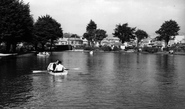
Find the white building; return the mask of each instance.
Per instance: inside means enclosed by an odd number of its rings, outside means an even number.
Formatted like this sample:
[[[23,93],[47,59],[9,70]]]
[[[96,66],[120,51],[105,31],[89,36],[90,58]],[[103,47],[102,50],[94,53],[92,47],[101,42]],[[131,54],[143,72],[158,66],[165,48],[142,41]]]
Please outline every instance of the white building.
[[[140,47],[151,47],[152,45],[152,38],[145,38],[147,39],[142,39],[140,43]]]
[[[184,43],[185,45],[185,38],[181,41],[180,42],[180,43]]]
[[[185,35],[179,35],[175,36],[174,42],[176,43],[180,43],[184,41],[185,39]]]
[[[83,45],[83,40],[80,38],[70,38],[72,37],[67,38],[63,37],[65,38],[59,38],[56,43],[56,45],[71,45],[75,47],[78,46]],[[85,40],[84,39],[84,41],[85,41]]]
[[[56,45],[68,45],[68,38],[59,38],[57,41]]]
[[[112,37],[114,38],[106,38],[101,41],[101,45],[109,45],[107,46],[112,45],[116,43],[120,43],[120,39],[116,37]]]
[[[83,40],[80,38],[68,38],[68,44],[74,46],[74,47],[78,46],[83,45]]]

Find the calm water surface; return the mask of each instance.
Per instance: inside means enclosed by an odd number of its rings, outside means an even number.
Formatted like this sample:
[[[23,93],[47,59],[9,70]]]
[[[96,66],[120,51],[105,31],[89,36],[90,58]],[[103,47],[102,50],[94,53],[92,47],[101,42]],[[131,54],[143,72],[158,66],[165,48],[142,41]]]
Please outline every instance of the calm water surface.
[[[185,56],[181,55],[165,55],[143,54],[127,53],[129,54],[121,53],[95,53],[92,55],[86,52],[73,52],[70,51],[66,52],[54,52],[50,57],[40,57],[30,54],[9,58],[0,58],[0,108],[25,109],[58,109],[65,108],[72,109],[70,108],[88,109],[111,109],[115,108],[126,109],[184,109],[185,105]],[[56,60],[57,59],[63,60],[63,64],[69,69],[69,75],[65,76],[53,76],[46,73],[42,73],[32,74],[32,70],[45,70],[48,64]]]

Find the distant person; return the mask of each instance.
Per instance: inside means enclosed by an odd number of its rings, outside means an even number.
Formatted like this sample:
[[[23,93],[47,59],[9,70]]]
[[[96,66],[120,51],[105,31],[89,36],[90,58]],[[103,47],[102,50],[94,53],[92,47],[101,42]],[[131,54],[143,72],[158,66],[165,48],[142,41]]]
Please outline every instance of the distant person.
[[[48,65],[47,70],[50,71],[54,71],[56,67],[57,63],[58,65],[59,60],[56,60],[56,62],[53,62]]]
[[[50,55],[50,53],[49,52],[45,52],[45,55]]]
[[[63,67],[61,60],[60,62],[59,60],[54,71],[55,72],[63,72],[65,69],[64,65]]]
[[[91,56],[93,53],[93,51],[90,51]]]

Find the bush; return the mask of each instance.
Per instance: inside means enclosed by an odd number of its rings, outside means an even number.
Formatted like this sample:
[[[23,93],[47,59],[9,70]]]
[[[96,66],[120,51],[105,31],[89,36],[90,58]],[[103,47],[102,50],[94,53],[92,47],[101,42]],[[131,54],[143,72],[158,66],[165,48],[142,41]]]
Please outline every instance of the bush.
[[[154,53],[159,51],[159,49],[155,47],[145,47],[141,50],[143,51],[151,53]]]
[[[176,44],[178,45],[174,45],[173,50],[176,52],[185,52],[185,45],[181,44]]]
[[[105,45],[104,46],[98,47],[84,47],[84,50],[91,50],[89,51],[94,50],[99,50],[102,51],[100,50],[107,51],[117,51],[121,50],[119,47],[115,46],[114,45],[113,49],[109,46]]]
[[[109,46],[103,46],[100,48],[104,51],[111,51],[111,47]]]
[[[74,48],[76,49],[84,49],[85,47],[85,45],[79,45]]]
[[[113,47],[113,51],[117,51],[121,50],[119,47],[115,46]]]
[[[90,51],[95,49],[93,48],[95,47],[84,47],[84,50],[90,50]]]

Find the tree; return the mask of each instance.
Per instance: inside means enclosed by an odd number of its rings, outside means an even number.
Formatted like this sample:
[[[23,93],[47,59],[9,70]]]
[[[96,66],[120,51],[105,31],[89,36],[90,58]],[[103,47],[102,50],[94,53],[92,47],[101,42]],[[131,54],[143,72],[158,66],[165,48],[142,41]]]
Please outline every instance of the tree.
[[[137,40],[137,47],[138,49],[138,45],[141,40],[148,37],[148,34],[143,30],[138,29],[135,33]]]
[[[114,29],[113,37],[117,37],[123,42],[121,43],[128,42],[132,39],[135,39],[134,33],[135,29],[136,28],[128,27],[128,23],[127,23],[120,25],[120,24],[115,26],[117,27]]]
[[[89,24],[87,25],[86,29],[86,33],[82,34],[84,35],[82,36],[88,40],[88,43],[91,47],[94,43],[95,34],[97,26],[95,22],[91,20]]]
[[[156,31],[157,35],[158,34],[160,35],[156,37],[158,38],[156,39],[160,40],[164,40],[165,42],[165,47],[167,47],[169,40],[173,39],[177,34],[178,36],[178,30],[179,32],[180,28],[177,23],[176,21],[172,20],[169,21],[165,21],[162,25],[159,30]]]
[[[86,30],[87,32],[96,30],[97,26],[97,24],[93,21],[91,20],[89,24],[87,25]]]
[[[97,43],[101,44],[101,41],[105,38],[107,37],[106,31],[102,29],[97,29],[95,33],[96,35],[95,36],[95,40],[94,38],[95,42],[99,42]]]
[[[76,34],[72,34],[71,37],[72,38],[79,38],[81,37]]]
[[[34,25],[34,31],[35,41],[36,43],[40,43],[42,46],[42,50],[44,50],[44,45],[45,47],[46,43],[50,43],[50,51],[54,42],[54,40],[59,39],[57,38],[63,37],[63,32],[61,26],[61,24],[59,23],[54,19],[48,15],[45,16],[42,16],[38,18],[38,19]]]
[[[22,42],[29,42],[32,38],[33,20],[32,16],[30,14],[29,4],[26,4],[22,2],[24,1],[14,0],[0,0],[0,37],[1,41],[6,43],[6,51],[8,52],[12,51],[15,52],[17,43]]]
[[[63,36],[63,38],[70,38],[72,34],[70,33],[64,33]]]

